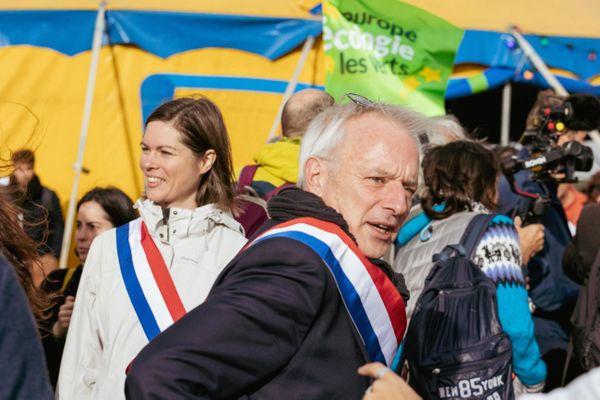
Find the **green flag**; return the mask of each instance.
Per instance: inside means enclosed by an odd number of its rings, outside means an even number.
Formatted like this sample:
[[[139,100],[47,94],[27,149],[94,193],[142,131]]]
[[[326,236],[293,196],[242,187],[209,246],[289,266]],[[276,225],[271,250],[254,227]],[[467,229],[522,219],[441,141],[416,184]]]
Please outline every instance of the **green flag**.
[[[463,31],[444,20],[415,7],[396,0],[331,0],[323,2],[324,24],[323,28],[324,56],[326,76],[326,90],[338,100],[347,92],[356,93],[377,101],[408,106],[427,115],[444,115],[444,93],[451,73],[455,55],[463,35]]]

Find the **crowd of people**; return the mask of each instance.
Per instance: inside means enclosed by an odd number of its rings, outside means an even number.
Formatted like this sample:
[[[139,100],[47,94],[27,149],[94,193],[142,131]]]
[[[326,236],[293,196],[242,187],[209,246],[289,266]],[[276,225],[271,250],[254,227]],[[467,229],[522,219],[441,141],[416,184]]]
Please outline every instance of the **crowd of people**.
[[[175,99],[160,105],[145,121],[139,166],[144,176],[144,194],[135,203],[117,187],[95,188],[83,195],[77,205],[75,244],[78,267],[55,269],[64,226],[58,197],[33,174],[34,154],[30,149],[13,152],[10,183],[0,189],[0,304],[0,371],[4,377],[0,398],[15,399],[282,399],[512,399],[600,398],[598,379],[600,360],[600,258],[598,236],[592,232],[600,219],[600,171],[578,184],[562,183],[561,171],[542,181],[525,169],[508,179],[503,175],[505,155],[523,158],[528,148],[500,152],[488,143],[470,139],[458,121],[449,116],[429,118],[404,107],[378,103],[353,94],[339,104],[324,91],[309,89],[294,94],[282,110],[282,137],[260,149],[253,164],[234,172],[228,134],[219,108],[205,97]],[[586,132],[600,128],[600,113],[555,134],[558,149],[566,140],[586,141]],[[473,289],[453,281],[439,291],[433,283],[456,262],[462,262]],[[544,198],[545,208],[534,220],[528,212],[533,198]],[[574,95],[565,101],[599,103],[595,97]],[[423,339],[438,351],[434,356],[422,352]],[[516,180],[526,195],[515,196]]]

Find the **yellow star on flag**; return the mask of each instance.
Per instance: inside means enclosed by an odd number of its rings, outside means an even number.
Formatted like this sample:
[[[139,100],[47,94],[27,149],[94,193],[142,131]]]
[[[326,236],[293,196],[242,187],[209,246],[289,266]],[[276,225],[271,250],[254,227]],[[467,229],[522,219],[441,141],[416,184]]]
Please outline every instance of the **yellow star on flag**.
[[[403,80],[403,83],[405,87],[411,89],[409,90],[415,91],[420,84],[420,83],[415,76],[411,76],[408,78]]]
[[[420,75],[424,78],[426,82],[438,81],[442,82],[441,75],[441,71],[432,69],[426,66],[423,69],[419,74]]]
[[[324,1],[322,4],[322,11],[324,16],[331,19],[331,21],[337,21],[341,18],[341,14],[339,10],[334,6],[329,3],[328,1]]]

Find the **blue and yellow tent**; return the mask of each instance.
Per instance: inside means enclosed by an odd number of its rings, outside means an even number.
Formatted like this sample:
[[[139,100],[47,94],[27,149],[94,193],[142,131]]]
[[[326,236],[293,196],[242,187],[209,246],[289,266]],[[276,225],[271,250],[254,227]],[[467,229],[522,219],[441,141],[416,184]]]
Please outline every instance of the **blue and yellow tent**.
[[[143,117],[154,107],[168,97],[200,92],[213,98],[223,109],[231,135],[236,167],[247,163],[266,138],[287,83],[298,61],[300,46],[308,36],[319,36],[321,28],[317,1],[260,1],[226,0],[218,2],[200,1],[114,0],[108,3],[104,36],[84,165],[91,172],[82,178],[80,194],[94,185],[117,184],[135,198],[142,191],[141,176],[136,165]],[[64,200],[70,188],[71,166],[76,158],[97,2],[86,0],[62,0],[52,4],[39,0],[0,1],[0,53],[3,72],[0,76],[0,136],[3,151],[25,145],[36,148],[39,160],[37,168],[45,183],[56,189]],[[550,0],[480,2],[473,0],[442,2],[434,0],[407,0],[467,30],[456,58],[454,74],[447,93],[448,98],[463,96],[498,86],[509,80],[544,84],[506,31],[511,24],[520,26],[534,47],[569,91],[600,93],[600,60],[595,60],[600,48],[600,33],[595,16],[600,15],[600,3],[593,0],[564,1]],[[319,59],[320,45],[318,41],[300,74],[299,87],[323,84],[322,67]]]
[[[405,0],[443,18],[466,30],[455,60],[454,72],[445,97],[451,99],[472,94],[500,86],[509,81],[527,83],[543,87],[548,86],[534,67],[527,59],[511,35],[507,33],[512,25],[522,30],[525,37],[569,93],[582,92],[600,95],[600,60],[596,60],[600,53],[600,27],[597,20],[600,15],[600,2],[593,0],[564,1],[560,0],[513,0],[491,1],[463,0],[446,1],[428,0]]]
[[[308,37],[318,37],[321,31],[318,1],[300,0],[255,1],[245,0],[198,1],[112,0],[107,6],[87,143],[83,165],[89,172],[82,177],[77,196],[96,185],[118,185],[134,199],[142,193],[142,177],[137,164],[143,119],[157,105],[169,97],[199,93],[209,96],[222,108],[232,140],[234,164],[238,167],[251,161],[253,153],[266,141],[287,85],[299,63],[301,46]],[[36,170],[45,184],[57,190],[65,203],[73,180],[72,167],[77,155],[98,2],[87,0],[59,0],[51,3],[41,0],[0,0],[0,157],[6,160],[10,151],[24,146],[37,150]],[[456,98],[499,86],[508,81],[525,81],[544,86],[544,82],[506,32],[510,25],[517,25],[568,91],[600,94],[600,31],[596,18],[600,13],[600,2],[593,0],[561,1],[557,0],[499,1],[456,0],[451,2],[432,0],[405,0],[467,30],[456,57],[453,77],[448,87],[447,98]],[[318,39],[299,73],[298,88],[322,85],[321,45]]]
[[[79,194],[96,185],[118,185],[134,198],[142,193],[142,178],[137,164],[143,117],[162,101],[171,97],[195,93],[207,95],[222,108],[231,135],[235,165],[249,163],[254,152],[265,142],[287,84],[298,62],[299,48],[308,36],[319,36],[321,28],[320,18],[311,13],[311,8],[295,1],[257,2],[237,1],[146,1],[112,1],[107,5],[105,30],[97,74],[88,139],[83,164],[90,172],[82,177]],[[98,2],[79,0],[54,2],[51,6],[45,1],[0,2],[0,58],[3,72],[0,76],[0,135],[2,155],[6,159],[7,151],[26,146],[37,149],[36,169],[47,185],[57,190],[63,200],[67,199],[72,179],[72,164],[76,159]],[[319,46],[314,46],[300,74],[298,88],[321,84],[321,67],[318,58]]]

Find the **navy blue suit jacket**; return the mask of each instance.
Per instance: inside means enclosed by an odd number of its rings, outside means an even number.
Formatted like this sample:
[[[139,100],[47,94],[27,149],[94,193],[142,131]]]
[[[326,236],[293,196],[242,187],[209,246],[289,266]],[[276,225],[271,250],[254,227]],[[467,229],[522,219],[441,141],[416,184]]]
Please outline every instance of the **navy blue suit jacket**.
[[[131,366],[126,383],[126,395],[133,399],[330,399],[361,399],[369,384],[369,379],[357,375],[357,368],[368,361],[365,350],[345,308],[334,280],[319,256],[304,244],[287,238],[271,238],[255,244],[236,257],[221,274],[206,301],[158,336],[142,350]],[[269,220],[263,230],[275,223]]]

